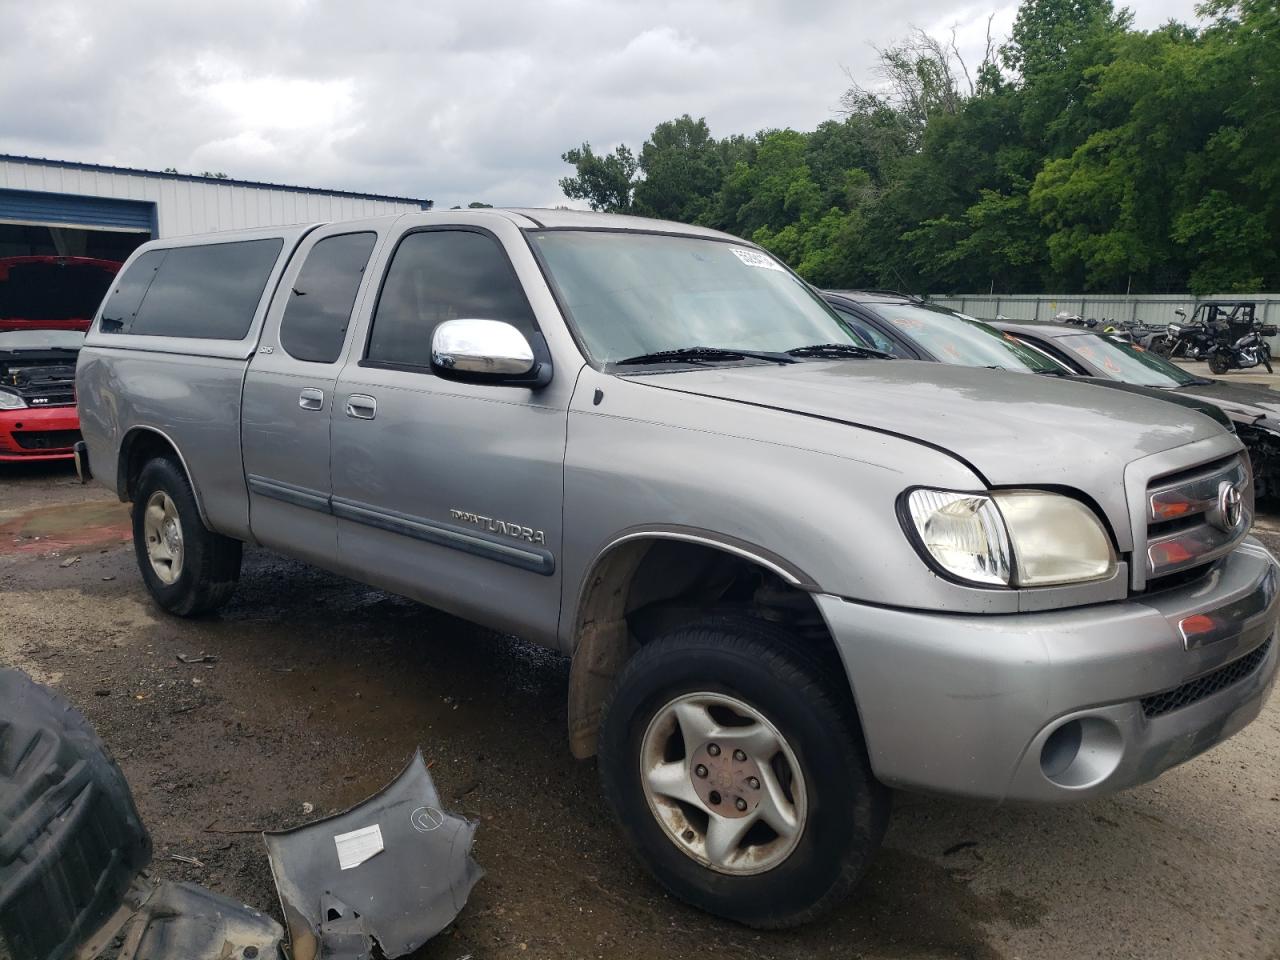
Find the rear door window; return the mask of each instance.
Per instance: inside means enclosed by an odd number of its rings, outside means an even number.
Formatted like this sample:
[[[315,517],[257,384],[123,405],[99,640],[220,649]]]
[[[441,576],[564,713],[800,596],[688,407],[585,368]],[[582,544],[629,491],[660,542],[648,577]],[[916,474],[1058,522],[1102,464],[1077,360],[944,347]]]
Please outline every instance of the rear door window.
[[[497,240],[480,233],[457,230],[435,230],[408,234],[399,244],[388,269],[376,310],[365,359],[376,364],[430,368],[431,340],[436,325],[454,319],[488,319],[511,323],[529,338],[536,329],[533,313],[520,283]]]
[[[225,340],[241,340],[247,335],[266,284],[283,246],[282,238],[265,239],[181,247],[161,251],[163,258],[130,323],[125,326],[124,332],[137,335]],[[128,270],[130,274],[140,265],[147,254]]]
[[[359,286],[376,240],[376,233],[365,232],[325,237],[312,247],[292,287],[281,325],[280,346],[291,356],[299,360],[320,363],[334,363],[341,354]]]
[[[144,297],[168,251],[154,250],[141,255],[120,276],[104,304],[99,329],[105,333],[125,333],[133,321]]]

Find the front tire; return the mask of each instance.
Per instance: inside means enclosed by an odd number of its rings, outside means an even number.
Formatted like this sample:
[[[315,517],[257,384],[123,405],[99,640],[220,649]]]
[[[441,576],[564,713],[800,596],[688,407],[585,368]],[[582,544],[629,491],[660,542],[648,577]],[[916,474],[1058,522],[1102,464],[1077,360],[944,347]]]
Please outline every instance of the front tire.
[[[202,522],[191,486],[181,467],[171,459],[161,458],[148,462],[141,472],[135,492],[132,513],[133,538],[137,563],[146,587],[160,607],[176,616],[191,617],[208,613],[223,605],[234,592],[240,572],[242,543],[211,531]]]
[[[758,928],[783,928],[807,922],[840,902],[865,871],[888,826],[889,794],[872,773],[851,697],[828,680],[830,673],[786,631],[760,620],[716,619],[678,629],[646,645],[621,670],[602,720],[599,766],[603,787],[623,832],[640,859],[673,895],[703,910]]]

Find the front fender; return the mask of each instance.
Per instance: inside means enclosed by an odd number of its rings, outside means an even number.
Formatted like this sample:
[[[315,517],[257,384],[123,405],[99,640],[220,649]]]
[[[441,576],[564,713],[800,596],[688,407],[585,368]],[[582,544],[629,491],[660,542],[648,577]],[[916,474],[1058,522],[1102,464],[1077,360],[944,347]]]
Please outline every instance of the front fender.
[[[904,535],[895,512],[901,491],[917,484],[978,491],[986,486],[963,462],[937,449],[898,437],[782,411],[746,407],[731,401],[651,389],[589,369],[583,371],[570,410],[566,455],[561,640],[566,651],[574,647],[579,599],[595,568],[612,546],[629,539],[680,535],[748,556],[803,588],[886,605],[984,612],[1014,612],[1017,608],[1017,592],[970,589],[940,578],[929,570]]]

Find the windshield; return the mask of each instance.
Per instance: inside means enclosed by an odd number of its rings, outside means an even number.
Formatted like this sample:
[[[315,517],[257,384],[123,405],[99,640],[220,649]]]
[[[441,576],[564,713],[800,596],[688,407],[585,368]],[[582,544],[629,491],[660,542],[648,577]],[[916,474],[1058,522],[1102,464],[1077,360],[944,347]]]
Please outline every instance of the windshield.
[[[1082,333],[1062,336],[1055,339],[1056,344],[1079,357],[1102,376],[1122,382],[1152,387],[1169,388],[1199,383],[1199,378],[1150,352],[1099,334]]]
[[[530,235],[533,243],[558,290],[563,304],[589,357],[601,365],[651,353],[697,346],[775,352],[818,344],[862,344],[808,288],[770,256],[751,248],[709,239],[615,231],[547,231]]]
[[[67,330],[38,329],[7,332],[0,332],[0,350],[35,350],[55,348],[77,349],[82,346],[85,336],[83,332]]]
[[[917,344],[942,362],[957,365],[995,367],[1018,372],[1062,372],[1063,368],[1048,358],[1032,350],[985,323],[953,312],[923,305],[884,303],[870,303],[865,305],[894,326],[904,338]]]

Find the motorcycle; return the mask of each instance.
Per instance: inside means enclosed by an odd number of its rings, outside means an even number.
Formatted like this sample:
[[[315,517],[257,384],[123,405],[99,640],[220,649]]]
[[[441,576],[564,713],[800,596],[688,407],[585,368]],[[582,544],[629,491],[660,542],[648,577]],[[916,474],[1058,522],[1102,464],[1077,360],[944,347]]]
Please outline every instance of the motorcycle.
[[[1170,359],[1202,360],[1207,358],[1219,340],[1217,333],[1205,322],[1197,320],[1187,323],[1185,311],[1178,308],[1175,312],[1183,322],[1172,322],[1167,325],[1164,337],[1152,341],[1153,352]]]
[[[1270,346],[1257,328],[1234,340],[1225,339],[1217,341],[1207,356],[1211,372],[1216,375],[1221,375],[1233,369],[1246,369],[1262,364],[1269,374],[1272,370]]]

